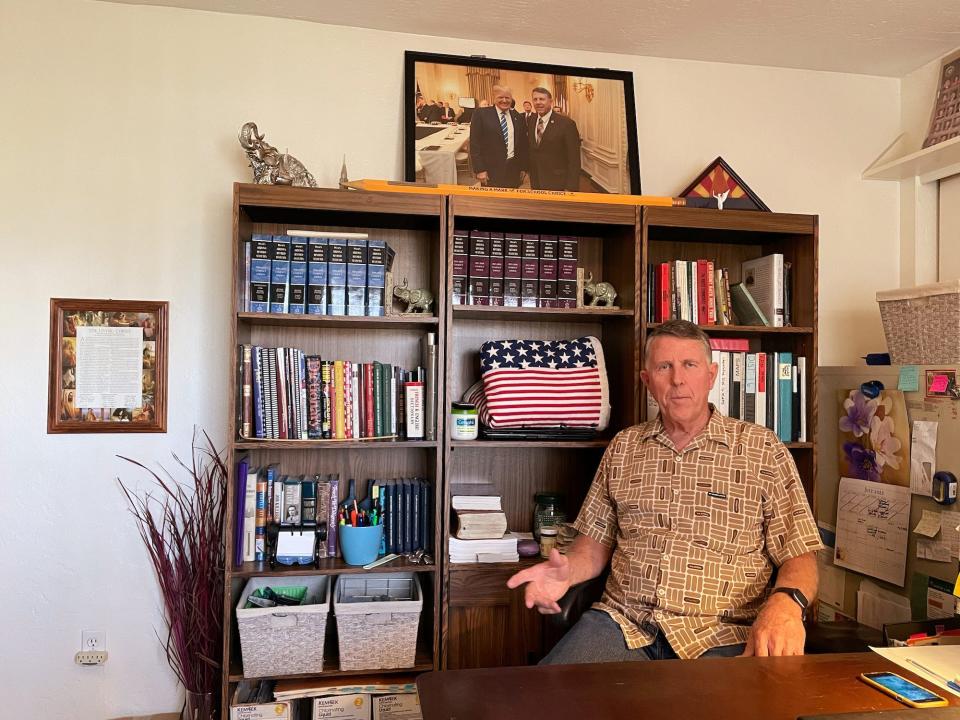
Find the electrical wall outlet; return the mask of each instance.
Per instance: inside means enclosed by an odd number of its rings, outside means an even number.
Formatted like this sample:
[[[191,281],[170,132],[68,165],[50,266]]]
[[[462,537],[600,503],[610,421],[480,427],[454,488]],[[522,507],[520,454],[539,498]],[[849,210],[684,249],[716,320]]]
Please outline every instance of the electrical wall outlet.
[[[81,651],[76,653],[75,658],[76,664],[84,666],[91,666],[102,665],[107,661],[108,653],[105,651]]]
[[[99,651],[106,651],[106,634],[104,631],[86,630],[82,632],[81,652]]]

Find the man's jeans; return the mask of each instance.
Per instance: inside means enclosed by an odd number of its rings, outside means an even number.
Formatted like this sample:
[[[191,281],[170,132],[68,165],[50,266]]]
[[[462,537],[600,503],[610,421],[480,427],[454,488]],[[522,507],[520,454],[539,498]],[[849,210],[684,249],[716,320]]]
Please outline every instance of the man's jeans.
[[[645,648],[628,649],[621,629],[609,615],[602,611],[590,609],[585,612],[578,621],[540,663],[542,665],[640,661],[674,659],[678,657],[662,634],[658,632],[653,643]],[[699,657],[731,657],[739,655],[744,651],[744,643],[712,648]]]

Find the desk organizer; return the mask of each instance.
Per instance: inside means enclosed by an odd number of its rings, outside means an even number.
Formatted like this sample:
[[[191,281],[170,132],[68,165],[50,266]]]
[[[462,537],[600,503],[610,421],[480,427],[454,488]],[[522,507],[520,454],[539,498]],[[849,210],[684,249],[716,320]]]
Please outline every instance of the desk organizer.
[[[330,576],[299,576],[288,578],[252,578],[247,582],[236,608],[243,663],[243,676],[247,678],[304,673],[322,673],[325,632],[330,603]],[[303,605],[267,608],[244,608],[248,596],[256,590],[268,586],[275,589],[281,587],[308,587]]]
[[[405,668],[415,666],[416,643],[423,600],[419,578],[413,573],[364,574],[338,576],[333,605],[339,639],[340,669],[345,671]]]

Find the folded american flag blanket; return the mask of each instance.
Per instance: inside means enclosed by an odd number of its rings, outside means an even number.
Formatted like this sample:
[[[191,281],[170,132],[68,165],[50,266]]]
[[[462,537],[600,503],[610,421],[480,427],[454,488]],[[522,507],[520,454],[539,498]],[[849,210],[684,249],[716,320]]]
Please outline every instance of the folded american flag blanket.
[[[495,340],[484,343],[480,349],[481,381],[469,388],[462,399],[477,405],[481,423],[492,428],[559,427],[606,429],[610,416],[609,390],[602,347],[597,337],[587,336],[571,340]]]

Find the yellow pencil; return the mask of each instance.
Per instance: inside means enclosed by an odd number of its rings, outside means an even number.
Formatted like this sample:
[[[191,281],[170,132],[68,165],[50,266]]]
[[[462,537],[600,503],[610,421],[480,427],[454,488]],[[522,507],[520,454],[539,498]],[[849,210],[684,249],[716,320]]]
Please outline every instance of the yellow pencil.
[[[345,182],[346,187],[359,190],[382,192],[395,192],[419,194],[509,198],[572,202],[584,202],[600,204],[635,205],[668,207],[686,205],[685,199],[660,196],[630,195],[595,193],[468,186],[449,184],[430,184],[368,179]]]

